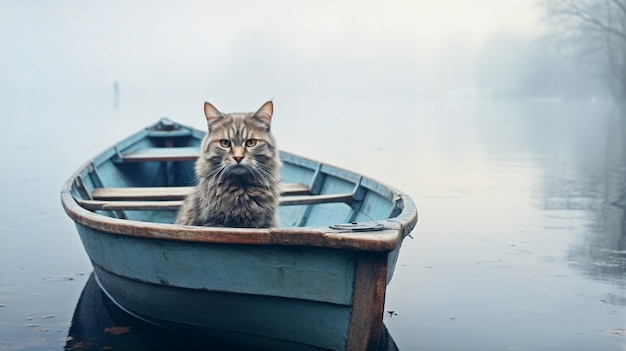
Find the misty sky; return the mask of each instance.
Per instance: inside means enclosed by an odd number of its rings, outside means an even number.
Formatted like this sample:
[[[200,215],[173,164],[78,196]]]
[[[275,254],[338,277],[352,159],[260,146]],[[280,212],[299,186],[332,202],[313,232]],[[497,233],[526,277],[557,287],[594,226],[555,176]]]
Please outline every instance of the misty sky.
[[[182,95],[203,99],[209,96],[233,96],[260,97],[290,95],[313,95],[388,94],[409,95],[449,93],[466,87],[487,90],[509,89],[512,84],[502,82],[505,78],[516,83],[527,74],[520,59],[527,56],[529,43],[541,36],[541,8],[529,0],[357,1],[222,1],[32,1],[0,0],[0,94],[19,99],[70,92],[87,96],[110,95],[114,82],[118,82],[121,94],[128,100],[147,101]],[[498,80],[489,79],[492,63],[485,60],[495,60]]]

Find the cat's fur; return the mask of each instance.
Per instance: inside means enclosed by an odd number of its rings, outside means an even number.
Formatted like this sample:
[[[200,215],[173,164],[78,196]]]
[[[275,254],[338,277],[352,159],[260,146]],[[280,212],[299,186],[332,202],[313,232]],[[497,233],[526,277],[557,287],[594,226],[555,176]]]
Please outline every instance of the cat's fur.
[[[277,209],[279,198],[280,164],[276,142],[270,130],[273,111],[273,102],[268,100],[256,113],[239,113],[223,114],[207,101],[204,107],[208,128],[208,133],[201,144],[201,153],[195,165],[195,170],[198,183],[191,194],[185,199],[176,219],[176,224],[187,225],[251,228],[268,228],[277,226]]]

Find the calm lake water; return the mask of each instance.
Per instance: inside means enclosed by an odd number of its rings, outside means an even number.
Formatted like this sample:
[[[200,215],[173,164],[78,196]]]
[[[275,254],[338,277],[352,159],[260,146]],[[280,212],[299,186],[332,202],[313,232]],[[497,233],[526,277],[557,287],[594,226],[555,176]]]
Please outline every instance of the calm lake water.
[[[404,243],[393,280],[388,287],[384,322],[399,350],[626,350],[626,119],[612,103],[583,101],[373,99],[362,98],[294,99],[275,97],[274,133],[283,149],[369,175],[409,194],[419,207],[419,221],[415,231]],[[109,346],[114,350],[196,345],[194,341],[142,326],[111,311],[89,283],[91,268],[72,223],[60,207],[59,192],[63,183],[83,162],[105,148],[163,116],[203,129],[202,101],[177,100],[145,105],[136,100],[132,106],[121,103],[117,108],[107,99],[1,102],[0,154],[2,158],[0,212],[0,350],[63,350],[67,344],[76,349],[95,350]],[[82,344],[66,340],[83,289],[82,327],[93,337]],[[212,101],[225,111],[253,110],[264,101],[233,101]]]

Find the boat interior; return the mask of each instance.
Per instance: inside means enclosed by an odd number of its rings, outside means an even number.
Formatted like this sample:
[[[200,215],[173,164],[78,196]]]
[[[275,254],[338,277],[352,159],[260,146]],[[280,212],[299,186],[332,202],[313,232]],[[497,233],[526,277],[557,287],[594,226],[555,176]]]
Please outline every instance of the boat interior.
[[[185,196],[192,190],[195,180],[194,165],[204,133],[177,124],[168,120],[162,120],[153,128],[149,128],[118,144],[89,162],[75,177],[72,186],[72,195],[82,208],[115,218],[162,223],[172,223]],[[279,211],[280,227],[320,226],[342,223],[355,223],[382,220],[397,216],[403,209],[402,197],[394,190],[361,175],[281,151],[281,195]]]

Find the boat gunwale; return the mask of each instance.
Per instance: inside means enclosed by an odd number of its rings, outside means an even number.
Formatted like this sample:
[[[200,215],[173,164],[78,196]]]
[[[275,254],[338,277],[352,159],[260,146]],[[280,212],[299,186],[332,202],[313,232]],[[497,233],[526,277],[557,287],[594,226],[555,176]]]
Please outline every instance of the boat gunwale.
[[[303,162],[312,162],[320,165],[320,169],[333,170],[361,178],[362,182],[380,187],[393,194],[395,201],[402,201],[402,211],[396,216],[388,219],[369,222],[359,222],[360,227],[371,223],[374,230],[333,229],[328,226],[306,227],[280,227],[259,229],[255,228],[241,228],[184,226],[173,224],[147,222],[115,218],[96,213],[81,207],[72,194],[72,188],[80,174],[94,166],[95,162],[103,159],[112,152],[117,153],[119,147],[125,145],[132,146],[158,125],[157,123],[137,132],[101,152],[89,160],[69,177],[61,190],[61,199],[65,212],[76,224],[114,235],[123,235],[153,239],[181,241],[196,243],[263,245],[287,245],[323,247],[364,251],[392,251],[399,247],[402,240],[411,233],[417,222],[417,210],[412,200],[404,193],[371,178],[337,167],[282,151],[280,152]],[[195,128],[179,125],[195,133]],[[381,223],[384,229],[379,229]]]

